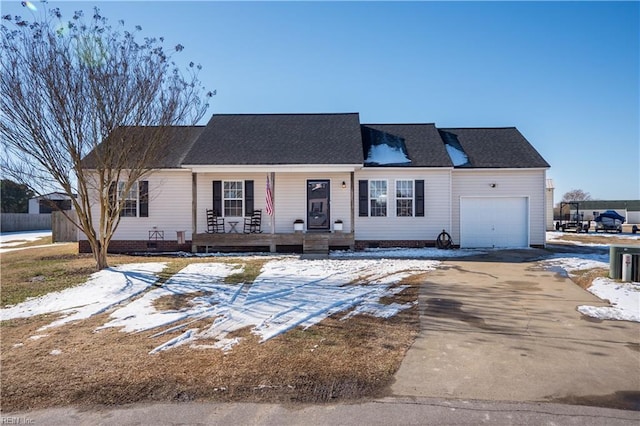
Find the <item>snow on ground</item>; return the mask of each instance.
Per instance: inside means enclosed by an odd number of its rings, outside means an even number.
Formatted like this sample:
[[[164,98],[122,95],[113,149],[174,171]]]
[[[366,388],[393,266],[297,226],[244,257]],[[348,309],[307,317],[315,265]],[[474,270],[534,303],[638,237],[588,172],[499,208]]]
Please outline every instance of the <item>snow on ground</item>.
[[[478,249],[461,249],[449,250],[439,249],[431,247],[425,248],[373,248],[360,251],[332,251],[329,257],[336,258],[399,258],[408,259],[425,258],[429,259],[442,258],[464,257],[485,254],[488,250]]]
[[[224,284],[224,277],[235,271],[232,266],[216,264],[192,264],[175,275],[160,288],[152,290],[139,299],[111,313],[112,320],[102,327],[122,327],[122,331],[141,331],[165,327],[153,336],[159,337],[168,332],[183,329],[200,319],[213,318],[211,325],[205,329],[189,328],[179,336],[156,347],[151,354],[191,342],[196,347],[213,347],[228,350],[240,340],[227,338],[229,333],[248,327],[264,341],[299,326],[307,328],[336,313],[345,312],[344,320],[359,313],[382,317],[389,317],[404,309],[410,308],[414,304],[381,304],[379,299],[403,291],[405,286],[395,286],[402,278],[435,269],[437,261],[379,259],[375,260],[304,260],[291,258],[268,261],[252,284]],[[153,306],[153,301],[164,295],[192,293],[196,291],[205,293],[191,299],[191,305],[179,311],[157,311]],[[213,339],[216,343],[206,346],[196,344],[200,339]]]
[[[131,332],[137,332],[171,324],[190,318],[199,318],[203,313],[206,318],[211,306],[222,301],[233,300],[242,287],[238,285],[234,286],[223,284],[223,279],[233,272],[240,272],[233,264],[214,263],[210,264],[191,264],[176,274],[161,287],[154,288],[147,292],[141,297],[118,309],[109,316],[113,319],[99,328],[116,327],[122,327],[122,331]],[[199,292],[206,292],[210,304],[198,303],[194,295],[194,305],[187,309],[159,311],[154,308],[154,302],[164,296],[192,294]]]
[[[36,231],[27,231],[4,233],[0,234],[0,253],[16,250],[11,247],[18,246],[30,242],[36,241],[43,238],[50,237],[52,234],[51,230],[38,230]]]
[[[592,269],[597,268],[609,268],[609,253],[608,252],[596,253],[583,253],[579,254],[575,253],[559,253],[543,261],[547,269],[553,270],[557,272],[564,272],[568,275],[575,271]]]
[[[51,230],[38,230],[34,231],[24,231],[18,232],[0,233],[0,247],[9,247],[40,239],[41,238],[49,237],[53,234]]]
[[[580,238],[581,236],[602,237],[609,239],[616,238],[614,239],[624,240],[618,244],[626,244],[625,240],[629,240],[629,244],[640,242],[640,234],[622,233],[598,233],[592,232],[585,234],[581,233],[579,234],[558,232],[552,231],[546,231],[546,239],[547,243],[554,243],[560,242],[566,244],[582,246],[595,246],[608,247],[610,244],[600,243],[591,243],[583,241],[573,240],[565,240],[561,237],[571,235]]]
[[[622,283],[609,278],[600,277],[595,279],[592,284],[587,290],[601,299],[610,301],[612,307],[600,307],[581,305],[576,309],[583,314],[595,318],[606,320],[623,320],[640,322],[640,283]],[[540,262],[547,268],[559,272],[563,272],[570,276],[576,271],[593,269],[598,268],[609,269],[609,251],[603,251],[599,253],[561,253]]]
[[[611,307],[578,306],[578,310],[585,315],[596,318],[611,320],[623,320],[640,322],[640,283],[629,283],[619,282],[606,278],[596,278],[588,290],[601,299],[610,301]]]
[[[16,318],[23,318],[41,314],[56,313],[64,316],[42,328],[58,326],[70,322],[88,318],[93,315],[103,312],[122,302],[127,300],[144,291],[158,280],[156,274],[166,267],[166,263],[141,263],[139,264],[130,264],[103,270],[93,274],[85,284],[75,287],[68,288],[59,292],[52,292],[40,297],[30,299],[11,307],[0,309],[0,320],[6,320]]]
[[[213,347],[228,351],[241,339],[228,337],[229,333],[248,327],[264,341],[298,327],[307,328],[336,313],[343,320],[362,314],[387,318],[415,304],[383,304],[380,300],[403,291],[406,287],[398,284],[403,278],[435,269],[439,263],[436,259],[483,254],[487,250],[441,250],[426,248],[422,249],[373,249],[360,252],[333,251],[327,260],[305,260],[295,256],[268,257],[263,269],[252,284],[225,284],[225,278],[242,270],[245,259],[236,257],[222,263],[195,263],[187,266],[160,287],[153,286],[165,263],[130,264],[96,273],[83,285],[29,300],[18,305],[0,310],[0,320],[50,313],[59,314],[63,316],[43,328],[53,327],[111,310],[110,318],[100,329],[114,327],[126,332],[156,331],[152,337],[160,341],[152,353],[188,343],[194,348]],[[640,321],[640,283],[625,284],[600,277],[588,291],[612,303],[611,307],[580,306],[578,311],[597,318]],[[608,246],[594,247],[586,253],[579,253],[569,245],[566,253],[554,253],[539,262],[547,268],[571,275],[573,271],[608,267]],[[156,304],[161,297],[183,295],[186,302],[178,309],[157,309]],[[164,336],[173,331],[183,331],[179,336],[169,340]],[[202,319],[211,319],[210,325],[202,327]],[[24,233],[12,239],[26,239]],[[549,242],[558,237],[551,232]],[[31,338],[46,338],[46,333]],[[3,244],[10,241],[3,234]],[[37,232],[26,236],[36,238]]]

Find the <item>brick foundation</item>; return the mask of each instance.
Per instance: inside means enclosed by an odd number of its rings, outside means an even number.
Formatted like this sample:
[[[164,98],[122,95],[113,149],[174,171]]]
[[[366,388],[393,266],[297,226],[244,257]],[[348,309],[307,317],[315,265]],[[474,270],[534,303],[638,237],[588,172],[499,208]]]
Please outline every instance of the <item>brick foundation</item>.
[[[157,241],[135,240],[115,240],[110,243],[108,251],[110,253],[154,252],[173,252],[178,251],[191,252],[191,241],[185,241],[185,244],[180,244],[176,241]],[[87,240],[79,240],[79,253],[91,253],[91,249]]]
[[[370,248],[414,248],[435,247],[435,240],[355,240],[355,250],[362,250]]]

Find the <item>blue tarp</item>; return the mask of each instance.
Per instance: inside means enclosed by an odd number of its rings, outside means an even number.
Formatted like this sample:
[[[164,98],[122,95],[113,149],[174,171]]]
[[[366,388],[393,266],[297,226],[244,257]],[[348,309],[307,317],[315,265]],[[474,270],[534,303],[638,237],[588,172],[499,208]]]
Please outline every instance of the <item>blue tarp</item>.
[[[607,210],[599,215],[595,220],[597,222],[601,222],[603,217],[604,218],[608,218],[620,220],[623,224],[625,220],[625,217],[620,215],[616,211],[612,210]]]

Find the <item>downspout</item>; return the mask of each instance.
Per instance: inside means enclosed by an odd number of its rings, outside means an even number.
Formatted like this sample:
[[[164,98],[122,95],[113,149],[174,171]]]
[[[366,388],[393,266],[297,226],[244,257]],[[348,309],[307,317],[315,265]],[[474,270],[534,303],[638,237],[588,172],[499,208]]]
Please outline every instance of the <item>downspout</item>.
[[[452,215],[453,217],[453,211],[452,213],[453,207],[454,198],[453,189],[453,168],[449,169],[449,195],[450,193],[449,202],[449,231],[450,235],[454,233],[452,228],[453,220]],[[459,232],[456,234],[459,238],[460,237]]]
[[[197,173],[192,173],[192,219],[191,217],[192,223],[192,253],[197,253],[197,246],[193,243],[193,239],[197,232]]]
[[[543,219],[543,245],[542,243],[543,248],[546,248],[547,216],[548,212],[547,211],[547,201],[546,174],[546,170],[547,169],[543,170],[542,181],[543,199],[542,197]],[[531,213],[529,213],[529,220],[531,223]],[[529,239],[529,245],[531,245],[530,237]],[[528,209],[531,209],[530,205]],[[552,204],[553,206],[553,199]],[[531,234],[531,232],[528,233]]]
[[[355,194],[354,185],[354,180],[355,172],[351,171],[350,174],[350,213],[351,217],[350,218],[351,230],[350,230],[353,235],[354,240],[355,242],[355,210],[354,212],[355,206],[354,198]]]
[[[272,200],[273,209],[272,214],[270,217],[271,233],[271,234],[275,234],[275,218],[276,210],[275,205],[276,193],[275,176],[275,172],[271,172],[270,175],[271,184]]]

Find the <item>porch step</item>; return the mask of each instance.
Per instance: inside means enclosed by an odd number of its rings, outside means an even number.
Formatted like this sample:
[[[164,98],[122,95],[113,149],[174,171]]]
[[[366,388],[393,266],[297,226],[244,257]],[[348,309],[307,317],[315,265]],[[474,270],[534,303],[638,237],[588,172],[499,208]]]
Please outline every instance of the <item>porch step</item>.
[[[312,254],[327,255],[329,251],[329,234],[318,234],[308,233],[304,234],[303,243],[303,254]]]

